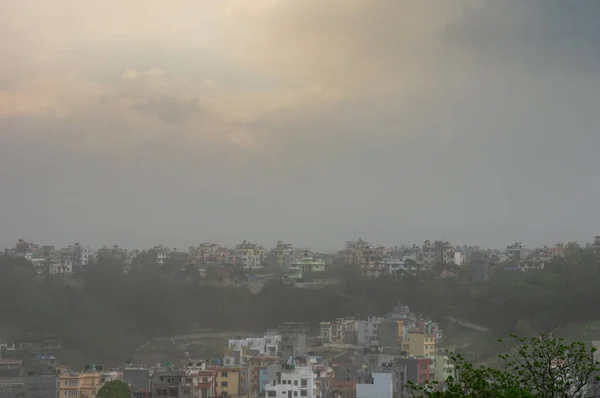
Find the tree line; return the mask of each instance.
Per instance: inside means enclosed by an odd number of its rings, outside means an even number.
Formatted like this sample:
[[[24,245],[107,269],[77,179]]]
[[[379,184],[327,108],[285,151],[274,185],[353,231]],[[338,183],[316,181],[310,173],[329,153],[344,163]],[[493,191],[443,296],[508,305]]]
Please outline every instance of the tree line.
[[[522,273],[491,269],[489,280],[478,282],[471,280],[467,267],[458,273],[460,277],[441,279],[435,273],[423,272],[371,279],[360,278],[347,267],[339,266],[339,273],[345,283],[316,290],[297,289],[278,281],[268,281],[260,293],[254,294],[244,287],[223,287],[200,282],[192,270],[180,270],[181,264],[168,264],[158,268],[150,258],[143,256],[125,271],[125,263],[107,256],[90,265],[79,285],[57,277],[38,278],[29,263],[24,259],[0,256],[0,336],[6,340],[20,340],[29,332],[58,335],[67,347],[82,350],[97,361],[115,357],[124,360],[136,347],[152,338],[180,334],[192,329],[241,330],[260,332],[286,321],[304,321],[315,327],[320,321],[358,314],[364,316],[383,315],[399,300],[410,306],[412,310],[435,319],[451,316],[486,326],[498,335],[506,335],[514,331],[531,333],[547,331],[571,322],[584,322],[600,319],[600,311],[596,304],[600,299],[600,275],[595,257],[583,249],[571,248],[564,258],[556,258],[542,270]]]

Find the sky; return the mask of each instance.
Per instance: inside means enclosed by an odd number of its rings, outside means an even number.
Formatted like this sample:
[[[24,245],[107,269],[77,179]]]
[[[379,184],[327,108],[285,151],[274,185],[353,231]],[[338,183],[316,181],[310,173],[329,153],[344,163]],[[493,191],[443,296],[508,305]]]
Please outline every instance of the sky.
[[[75,0],[3,0],[0,7],[0,246],[8,247],[21,237],[42,244],[66,245],[75,241],[96,247],[115,244],[143,249],[160,243],[182,248],[205,241],[233,245],[244,239],[271,246],[279,239],[301,246],[332,251],[359,237],[382,246],[446,238],[450,243],[502,247],[519,240],[531,246],[566,241],[590,241],[600,233],[600,183],[600,23],[600,3],[596,0],[450,0],[105,0],[99,3]]]

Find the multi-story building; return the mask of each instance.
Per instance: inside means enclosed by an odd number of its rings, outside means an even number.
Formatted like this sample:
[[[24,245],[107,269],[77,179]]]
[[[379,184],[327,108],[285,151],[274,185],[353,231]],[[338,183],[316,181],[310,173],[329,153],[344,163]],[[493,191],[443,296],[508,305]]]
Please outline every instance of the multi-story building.
[[[435,340],[435,335],[431,334],[427,334],[422,332],[408,332],[406,338],[407,339],[402,340],[402,350],[408,354],[413,356],[418,357],[432,358],[435,354],[435,348],[436,344]]]
[[[320,322],[320,337],[322,341],[330,343],[341,344],[357,344],[358,326],[358,322],[356,318],[339,318],[332,322]]]
[[[315,272],[323,272],[326,270],[327,266],[326,262],[322,259],[309,257],[304,257],[304,258],[296,260],[290,263],[290,269],[294,268],[299,269],[302,274],[305,274]]]
[[[310,366],[304,362],[298,362],[294,359],[290,358],[288,362],[278,367],[271,367],[269,370],[270,381],[265,387],[265,391],[266,397],[283,397],[288,398],[293,397],[320,398],[320,392],[315,374]]]
[[[365,346],[375,346],[379,344],[378,342],[379,328],[383,318],[379,317],[369,317],[365,320],[359,320],[356,322],[357,336],[357,344]]]
[[[236,254],[237,262],[241,265],[243,269],[251,270],[252,269],[259,269],[263,268],[264,253],[265,253],[264,249],[262,246],[245,241],[242,242],[242,243],[236,246]]]
[[[104,385],[104,378],[102,372],[102,368],[92,365],[82,372],[74,372],[65,368],[59,368],[58,387],[58,396],[62,398],[67,397],[90,398],[95,397],[98,391]]]
[[[281,241],[277,241],[276,246],[271,252],[270,255],[272,263],[279,269],[286,270],[294,259],[294,249],[292,244],[288,244]]]
[[[242,368],[238,367],[218,367],[213,369],[217,372],[216,377],[216,391],[218,396],[239,397],[247,393],[244,388],[244,373]]]
[[[170,256],[173,252],[173,251],[166,247],[162,245],[157,245],[149,250],[149,254],[150,252],[153,257],[155,256],[157,266],[164,266]]]
[[[268,380],[265,376],[268,372],[268,368],[271,366],[276,366],[281,364],[281,358],[277,356],[275,357],[266,357],[263,356],[259,357],[251,357],[248,362],[248,381],[249,391],[252,393],[263,393],[265,386],[268,382]]]
[[[49,375],[47,376],[37,376],[10,378],[0,378],[0,398],[58,398],[58,383],[55,375]]]
[[[527,249],[523,243],[518,242],[508,246],[505,251],[506,257],[506,262],[511,266],[517,267],[521,265],[521,260],[525,258],[532,251],[529,249]]]
[[[209,243],[200,243],[197,247],[191,246],[189,247],[188,256],[188,262],[191,264],[226,264],[230,255],[230,252],[227,248],[217,244]]]
[[[281,354],[282,358],[288,358],[294,356],[303,356],[307,355],[307,334],[308,328],[306,323],[298,322],[286,322],[279,325],[278,330],[281,337]]]
[[[431,370],[433,374],[433,379],[440,383],[444,382],[450,377],[456,380],[456,375],[455,366],[449,356],[439,354],[435,354],[432,360]]]
[[[240,339],[229,339],[228,346],[225,351],[224,360],[226,365],[246,365],[249,358],[257,356],[262,357],[277,357],[281,355],[280,346],[282,339],[281,335],[273,334],[268,334],[263,337],[252,338],[252,337]]]
[[[367,371],[359,371],[358,381],[356,385],[356,398],[393,398],[393,374],[391,369],[387,368],[382,368],[371,372]]]

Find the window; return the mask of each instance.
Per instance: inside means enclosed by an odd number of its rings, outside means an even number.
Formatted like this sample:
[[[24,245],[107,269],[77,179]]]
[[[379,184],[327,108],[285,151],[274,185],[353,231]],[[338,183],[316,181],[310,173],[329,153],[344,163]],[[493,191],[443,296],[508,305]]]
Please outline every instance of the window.
[[[228,377],[228,372],[221,372],[221,377],[225,377],[224,378]]]
[[[308,383],[307,384],[307,379],[302,379],[301,382],[301,386],[302,388],[306,388]]]
[[[300,396],[307,396],[307,390],[303,390],[300,392]]]
[[[74,397],[78,396],[78,390],[69,390],[68,394],[70,397]]]
[[[294,380],[294,385],[297,386],[298,384],[298,380]]]
[[[93,396],[95,396],[97,392],[95,391],[97,390],[93,390],[92,393]]]
[[[423,370],[427,369],[427,365],[425,364],[421,364],[420,367],[421,370]]]
[[[228,382],[224,381],[222,382],[221,383],[221,387],[228,387]]]
[[[267,396],[270,397],[276,397],[276,391],[268,391],[268,392]]]
[[[183,393],[187,395],[191,394],[190,393],[190,389],[187,388],[183,390]]]

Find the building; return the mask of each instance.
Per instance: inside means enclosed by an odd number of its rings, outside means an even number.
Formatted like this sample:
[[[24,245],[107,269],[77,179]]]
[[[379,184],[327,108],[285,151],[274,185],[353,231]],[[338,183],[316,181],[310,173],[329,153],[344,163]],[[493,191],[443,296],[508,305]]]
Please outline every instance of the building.
[[[283,270],[287,270],[287,269],[294,258],[294,249],[292,244],[288,244],[281,241],[277,241],[276,246],[271,252],[270,255],[272,263],[278,268]]]
[[[243,375],[242,368],[236,367],[219,367],[214,369],[216,372],[216,390],[217,396],[221,396],[225,395],[231,397],[237,397],[247,394],[243,387],[245,381]]]
[[[455,366],[451,359],[447,355],[435,354],[432,360],[431,370],[432,378],[440,383],[444,382],[450,377],[456,380],[456,375]]]
[[[430,358],[434,357],[435,353],[435,335],[431,334],[427,334],[422,332],[408,332],[406,339],[402,340],[402,351],[406,352],[409,355],[417,357],[421,357]]]
[[[429,358],[396,357],[393,361],[393,365],[396,375],[395,392],[397,392],[399,397],[412,397],[406,387],[407,383],[411,382],[417,385],[423,385],[428,381],[433,379],[431,370],[432,360]]]
[[[525,258],[532,250],[526,248],[524,244],[519,242],[517,242],[512,245],[507,246],[505,251],[506,257],[506,261],[508,265],[517,267],[521,265],[521,260]]]
[[[364,346],[375,346],[379,345],[378,338],[380,325],[383,319],[382,317],[369,317],[365,320],[358,320],[356,324],[357,334],[357,344]]]
[[[380,346],[385,347],[396,348],[400,348],[400,342],[405,338],[405,333],[404,320],[400,319],[388,318],[384,318],[380,323],[378,333],[378,342]]]
[[[326,262],[322,259],[308,256],[300,259],[295,260],[290,263],[290,269],[295,268],[299,269],[302,274],[305,274],[315,272],[323,272],[326,270],[327,266]]]
[[[320,398],[320,391],[316,380],[316,376],[311,368],[307,363],[294,360],[290,358],[287,363],[277,368],[271,366],[269,374],[273,374],[265,388],[266,397],[278,397],[292,398],[297,397],[316,398]]]
[[[248,380],[249,391],[252,393],[260,393],[264,392],[265,385],[268,383],[268,368],[271,366],[276,366],[281,364],[281,357],[253,357],[249,359],[248,364],[249,382]]]
[[[57,398],[58,394],[58,380],[55,375],[41,377],[37,376],[28,377],[6,378],[0,378],[0,398]]]
[[[23,370],[23,365],[22,360],[5,358],[4,359],[0,358],[0,377],[18,377],[22,376]]]
[[[306,356],[308,352],[307,339],[307,335],[308,327],[306,323],[298,322],[286,322],[279,325],[278,330],[281,337],[281,354],[282,358],[288,358],[294,356]]]
[[[359,374],[358,381],[356,385],[356,398],[393,398],[393,374],[388,368],[375,371],[369,372],[361,371]]]
[[[101,366],[89,365],[84,372],[74,372],[65,368],[59,368],[58,389],[58,397],[67,397],[90,398],[95,397],[98,391],[104,383],[104,379]]]
[[[254,269],[260,269],[264,267],[263,261],[265,252],[263,247],[259,245],[248,242],[244,240],[242,243],[236,246],[236,255],[237,263],[242,266],[242,268],[247,270]]]
[[[230,252],[227,248],[220,245],[206,242],[208,243],[200,243],[197,247],[190,246],[188,252],[188,262],[191,264],[225,264],[229,263]]]
[[[357,337],[358,333],[357,326],[357,322],[356,318],[339,318],[332,322],[320,322],[320,338],[323,342],[339,344],[357,344]]]
[[[227,365],[246,365],[249,358],[256,356],[261,357],[276,357],[280,356],[280,347],[282,338],[280,335],[272,334],[268,334],[263,337],[236,339],[230,339],[224,354],[224,363]]]
[[[130,386],[132,393],[133,398],[150,398],[151,390],[151,383],[150,370],[143,368],[127,368],[123,370],[123,380]]]

